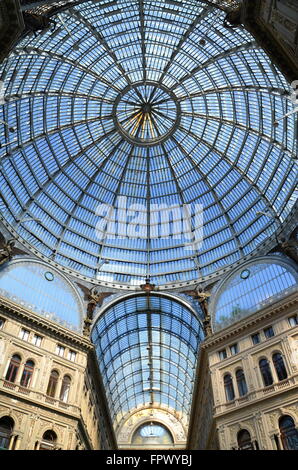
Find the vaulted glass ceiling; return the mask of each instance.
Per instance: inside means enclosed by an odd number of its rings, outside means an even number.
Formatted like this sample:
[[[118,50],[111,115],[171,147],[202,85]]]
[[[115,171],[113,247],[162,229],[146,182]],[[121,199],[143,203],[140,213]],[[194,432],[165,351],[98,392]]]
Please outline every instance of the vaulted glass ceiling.
[[[171,411],[175,411],[182,421],[187,422],[190,410],[197,352],[200,343],[204,337],[198,314],[180,300],[173,297],[167,297],[154,294],[149,295],[141,294],[118,302],[102,311],[92,330],[91,339],[94,344],[111,414],[116,428],[127,414],[140,406],[165,407]]]
[[[1,68],[6,102],[0,108],[0,160],[1,214],[21,237],[46,258],[88,278],[104,282],[138,285],[150,274],[153,283],[160,285],[177,281],[188,281],[208,276],[236,263],[266,241],[287,220],[295,201],[296,168],[293,159],[296,155],[294,114],[275,128],[272,123],[293,108],[287,96],[290,87],[245,29],[229,30],[222,25],[225,14],[197,0],[119,0],[114,1],[86,2],[54,15],[56,29],[23,38]],[[116,205],[119,198],[126,198],[126,205],[138,214],[137,237],[115,237],[109,224],[95,229],[102,220],[101,204]],[[204,239],[201,246],[191,245],[172,228],[181,220],[181,207],[203,205]],[[170,220],[160,220],[164,210],[161,206],[174,206]],[[190,225],[192,234],[199,230],[201,222],[192,214]]]

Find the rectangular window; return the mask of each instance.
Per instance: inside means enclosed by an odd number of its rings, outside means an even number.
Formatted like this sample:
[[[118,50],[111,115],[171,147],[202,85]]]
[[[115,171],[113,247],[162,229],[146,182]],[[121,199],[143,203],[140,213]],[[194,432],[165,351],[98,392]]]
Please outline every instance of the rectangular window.
[[[227,354],[226,349],[224,349],[218,352],[218,353],[220,360],[223,360],[227,358]]]
[[[30,333],[31,332],[27,330],[22,328],[20,331],[19,337],[23,340],[26,341],[28,341]]]
[[[32,340],[32,344],[33,344],[38,347],[40,347],[42,339],[42,337],[36,334],[35,333]]]
[[[56,354],[62,357],[64,356],[65,351],[65,347],[58,344],[56,348]]]
[[[251,336],[253,344],[255,345],[260,343],[260,335],[261,334],[258,333],[254,334]]]
[[[264,330],[265,337],[268,339],[274,336],[274,331],[272,326],[269,327],[265,329]]]
[[[3,318],[0,318],[0,329],[2,329],[3,325],[4,325],[5,321]]]
[[[295,316],[293,316],[289,318],[288,319],[289,323],[291,327],[294,327],[298,325],[298,318],[296,314]]]
[[[232,355],[234,355],[238,353],[238,344],[235,344],[230,346],[230,351]]]
[[[76,356],[76,352],[71,350],[69,350],[68,355],[68,360],[75,362]]]

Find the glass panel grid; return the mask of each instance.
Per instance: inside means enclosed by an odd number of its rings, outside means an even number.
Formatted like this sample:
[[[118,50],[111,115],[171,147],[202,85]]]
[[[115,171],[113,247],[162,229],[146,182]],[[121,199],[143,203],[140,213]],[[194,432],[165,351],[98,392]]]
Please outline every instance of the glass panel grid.
[[[177,300],[152,294],[148,297],[144,295],[128,298],[113,305],[103,312],[97,320],[92,332],[91,337],[96,349],[99,367],[102,375],[115,428],[123,416],[139,404],[146,405],[161,405],[173,408],[187,418],[189,415],[196,361],[196,357],[200,343],[203,339],[203,334],[200,322],[194,313]]]
[[[289,85],[245,29],[228,29],[223,26],[224,13],[203,2],[191,0],[172,3],[159,0],[120,0],[116,2],[85,2],[53,16],[57,24],[55,30],[23,38],[1,66],[6,101],[0,110],[0,119],[8,124],[0,123],[0,184],[1,188],[0,209],[5,218],[23,238],[44,255],[60,264],[85,276],[102,281],[138,285],[143,283],[149,271],[153,283],[160,285],[177,281],[188,281],[211,274],[251,253],[284,223],[294,205],[297,176],[294,159],[297,153],[295,134],[296,119],[294,114],[276,128],[272,123],[291,109]],[[167,223],[153,218],[148,229],[147,211],[163,204],[180,209],[186,204],[203,204],[204,240],[197,254],[185,248],[185,242],[176,236],[175,225],[170,226],[170,236],[163,236],[168,230]],[[115,205],[119,197],[127,197],[127,204],[142,204],[139,237],[122,240],[113,237],[108,227],[101,239],[95,231],[101,217],[95,212],[101,204]],[[192,230],[197,229],[192,220]]]

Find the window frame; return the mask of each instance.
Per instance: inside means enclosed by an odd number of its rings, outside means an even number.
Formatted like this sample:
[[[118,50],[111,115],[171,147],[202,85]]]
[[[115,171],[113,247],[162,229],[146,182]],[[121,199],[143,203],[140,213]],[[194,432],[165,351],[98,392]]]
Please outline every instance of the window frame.
[[[56,347],[56,353],[59,357],[63,357],[65,356],[65,352],[66,350],[65,346],[61,345],[62,344],[57,344]]]
[[[69,396],[72,380],[70,376],[71,375],[65,374],[62,379],[62,381],[59,396],[59,400],[64,403],[67,403],[69,398]]]
[[[233,402],[235,399],[235,392],[232,375],[229,372],[225,373],[225,374],[223,379],[225,392],[226,401],[229,402]]]
[[[229,346],[230,352],[231,355],[234,356],[238,354],[239,352],[239,344],[237,343],[235,343]],[[233,349],[234,348],[236,349]]]
[[[58,371],[54,369],[53,369],[50,374],[46,394],[48,397],[55,398],[57,392],[57,388],[60,375]]]
[[[238,369],[235,374],[235,375],[237,386],[239,396],[242,397],[246,396],[248,393],[248,389],[245,374],[243,369]],[[239,374],[241,374],[241,377],[239,377]]]
[[[28,359],[24,365],[23,371],[22,374],[20,381],[20,385],[25,388],[29,388],[31,386],[34,372],[35,367],[35,363],[33,360],[29,359]]]
[[[264,335],[267,340],[268,340],[274,337],[275,336],[275,332],[273,327],[272,325],[268,327],[263,329]],[[266,333],[271,332],[272,332],[272,334],[270,333],[269,335]]]
[[[259,360],[259,368],[261,375],[264,387],[268,387],[273,385],[274,381],[272,372],[271,367],[271,365],[269,361],[266,357],[264,357]],[[266,361],[266,367],[261,365],[261,362],[265,361]],[[268,378],[271,378],[270,382],[266,383]]]
[[[218,352],[218,356],[220,360],[224,360],[228,358],[226,357],[228,357],[226,348],[223,349],[219,351]]]
[[[298,430],[295,424],[295,421],[292,416],[288,415],[284,415],[280,417],[279,422],[279,427],[282,445],[284,450],[298,450]],[[286,426],[282,425],[282,421],[286,421],[291,422],[291,426]],[[294,447],[290,446],[291,442],[293,442],[293,438],[295,438],[294,445]]]
[[[272,360],[275,371],[279,382],[280,382],[287,379],[288,378],[288,374],[287,367],[286,367],[283,355],[278,351],[272,354]],[[278,356],[278,358],[275,357]]]
[[[288,320],[290,327],[294,328],[294,327],[298,326],[298,315],[293,315],[289,317],[288,316]],[[294,320],[294,324],[291,324],[291,320]]]
[[[19,338],[23,341],[24,341],[28,342],[30,338],[30,330],[26,330],[28,329],[22,327],[20,330],[19,334]]]
[[[261,343],[261,337],[260,332],[258,332],[251,335],[252,344],[254,345],[257,345]],[[255,343],[254,338],[258,338],[258,342],[257,340]]]
[[[237,438],[238,450],[254,450],[254,449],[251,437],[251,433],[246,429],[241,429],[237,434]],[[243,438],[243,436],[247,436],[247,439]]]
[[[77,355],[76,351],[72,350],[69,350],[67,355],[67,359],[72,362],[75,362],[76,360]]]
[[[21,365],[22,359],[20,355],[18,354],[13,354],[10,358],[7,370],[5,376],[5,381],[11,382],[12,383],[16,383]],[[15,359],[18,358],[19,360]],[[13,379],[13,380],[10,379],[14,378]]]
[[[9,448],[15,425],[14,420],[9,416],[2,416],[0,419],[0,445],[2,449],[6,449],[8,450]]]
[[[35,333],[32,339],[32,344],[37,347],[40,347],[43,339],[43,337]],[[36,339],[38,343],[38,339],[39,340],[39,344],[36,344],[36,340],[35,342]]]

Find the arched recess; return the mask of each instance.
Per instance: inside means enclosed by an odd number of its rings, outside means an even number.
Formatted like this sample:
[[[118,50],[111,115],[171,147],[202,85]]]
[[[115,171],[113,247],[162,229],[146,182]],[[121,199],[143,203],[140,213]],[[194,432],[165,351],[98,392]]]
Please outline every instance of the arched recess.
[[[27,258],[17,258],[12,261],[0,267],[0,296],[8,299],[48,319],[58,323],[74,331],[81,332],[84,313],[83,303],[80,295],[76,288],[63,273],[51,267],[49,268],[48,264],[38,260]]]
[[[149,295],[142,293],[136,295],[129,294],[120,299],[108,303],[100,309],[94,321],[91,336],[92,341],[95,345],[98,362],[107,394],[107,399],[116,431],[129,414],[141,407],[164,408],[171,409],[182,422],[187,422],[190,410],[197,353],[200,344],[204,337],[198,313],[186,301],[174,296],[166,295],[155,292]]]
[[[134,433],[131,442],[132,446],[138,446],[142,447],[147,448],[151,447],[156,448],[156,446],[168,447],[172,447],[174,445],[174,441],[171,432],[164,426],[161,423],[153,421],[149,421],[141,425],[140,425]]]
[[[298,278],[297,268],[292,260],[285,259],[278,255],[272,255],[270,256],[257,258],[253,261],[248,262],[235,270],[223,279],[216,287],[213,291],[209,308],[212,316],[212,321],[213,331],[219,331],[240,320],[251,315],[267,305],[297,290]]]
[[[166,428],[173,438],[173,447],[177,448],[185,446],[187,437],[186,427],[182,424],[180,419],[175,416],[174,410],[159,408],[149,408],[142,408],[131,413],[122,421],[117,432],[117,441],[119,448],[131,448],[133,442],[133,438],[135,434],[141,426],[152,423],[157,423]],[[156,442],[154,445],[157,446]]]
[[[0,450],[7,449],[10,447],[10,443],[15,424],[14,420],[9,416],[2,416],[0,419]]]

